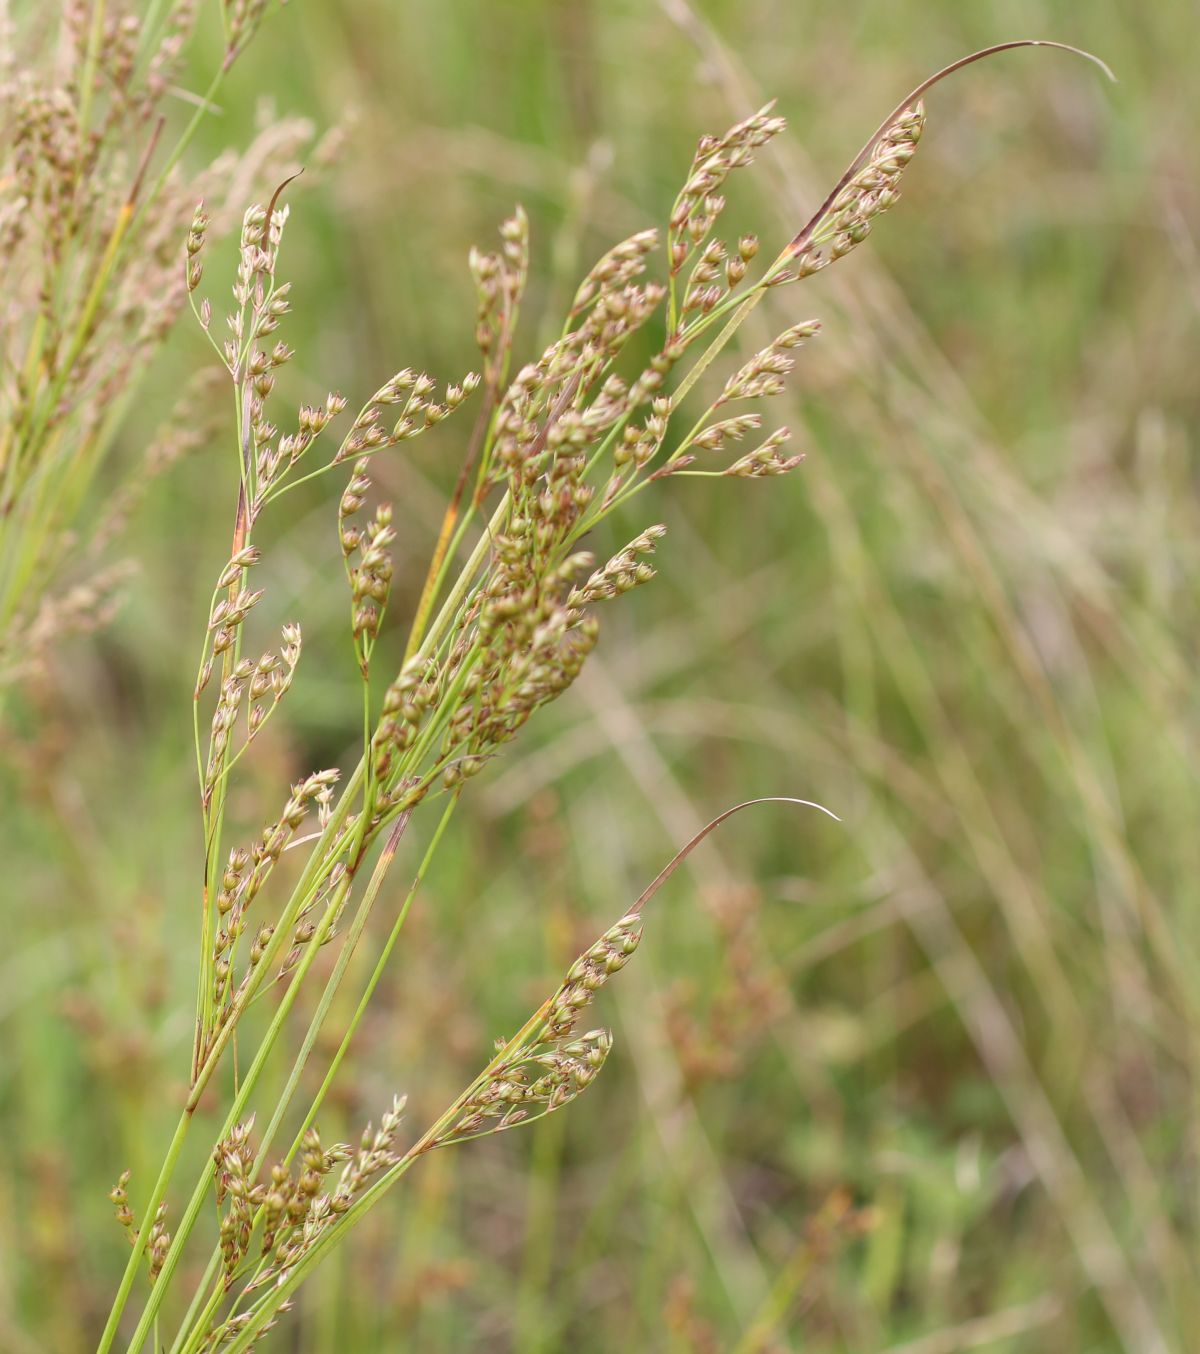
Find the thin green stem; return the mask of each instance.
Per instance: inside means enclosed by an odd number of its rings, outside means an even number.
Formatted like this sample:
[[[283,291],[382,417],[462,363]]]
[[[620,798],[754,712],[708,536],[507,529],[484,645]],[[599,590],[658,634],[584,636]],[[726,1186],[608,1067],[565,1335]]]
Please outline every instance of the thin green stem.
[[[321,926],[312,938],[283,995],[231,1106],[216,1141],[226,1138],[241,1119],[272,1051],[280,1035],[339,903],[353,878],[348,872],[331,901]],[[214,1163],[210,1157],[206,1162],[175,1233],[158,1280],[153,1288],[128,1347],[127,1354],[140,1354],[203,1205],[214,1173]],[[259,965],[264,968],[270,967],[265,954]],[[198,1098],[195,1089],[189,1102]],[[277,932],[291,933],[281,926]]]
[[[384,880],[394,859],[412,814],[411,808],[402,813],[395,823],[375,866],[333,970],[328,979],[295,1058],[287,1079],[277,1098],[274,1110],[260,1142],[255,1164],[255,1173],[261,1169],[280,1124],[290,1105],[314,1045],[333,1001],[354,955]]]
[[[496,535],[504,524],[511,510],[512,502],[510,493],[506,490],[484,531],[481,535],[453,588],[414,652],[414,657],[427,655],[431,647],[435,646],[453,619],[460,605],[464,601]]]
[[[294,1158],[302,1143],[304,1133],[311,1127],[359,1027],[369,1003],[382,977],[408,915],[412,904],[430,866],[459,799],[457,793],[450,798],[418,868],[415,878],[408,892],[340,1044],[331,1061],[325,1077],[285,1158],[288,1163]]]
[[[362,1021],[368,1005],[384,973],[415,898],[433,860],[458,801],[457,793],[450,799],[431,838],[385,944],[340,1043],[282,1163],[288,1166],[302,1146],[304,1135],[313,1124]],[[378,861],[334,973],[330,976],[275,1110],[261,1140],[254,1168],[256,1173],[262,1169],[283,1115],[292,1099],[305,1064],[344,976],[377,894],[393,858],[400,834],[393,828],[393,838]],[[214,1279],[219,1262],[219,1252],[215,1250],[170,1354],[189,1354],[220,1302],[225,1285],[219,1284],[203,1310],[197,1311],[200,1297]]]
[[[86,145],[92,105],[95,91],[99,52],[103,34],[105,14],[105,0],[93,0],[91,21],[81,81],[81,99],[79,113],[79,133],[81,145]]]
[[[218,1309],[225,1294],[224,1279],[217,1276],[220,1265],[220,1248],[214,1248],[210,1261],[190,1303],[175,1339],[168,1354],[193,1354],[204,1337],[204,1333]],[[203,1301],[205,1290],[209,1290],[208,1301]]]
[[[315,1240],[277,1285],[273,1286],[253,1310],[253,1316],[228,1349],[227,1354],[245,1354],[252,1346],[266,1321],[294,1291],[333,1246],[339,1243],[347,1232],[356,1226],[420,1157],[433,1148],[458,1119],[470,1098],[541,1031],[551,1005],[548,999],[529,1019],[516,1036],[505,1045],[453,1103],[401,1158],[358,1196],[352,1208]]]
[[[158,1176],[143,1214],[138,1233],[139,1238],[148,1236],[182,1150],[192,1118],[192,1111],[187,1109],[178,1122]],[[116,1337],[122,1313],[131,1291],[144,1253],[144,1244],[139,1240],[132,1248],[97,1349],[97,1354],[108,1354]]]

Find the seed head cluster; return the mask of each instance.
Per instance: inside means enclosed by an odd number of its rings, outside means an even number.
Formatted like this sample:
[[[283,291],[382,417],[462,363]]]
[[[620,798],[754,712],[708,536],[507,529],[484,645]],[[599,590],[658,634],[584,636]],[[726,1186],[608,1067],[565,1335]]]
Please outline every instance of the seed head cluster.
[[[695,311],[706,315],[728,290],[742,281],[746,267],[757,251],[757,240],[752,236],[743,237],[732,254],[720,241],[704,244],[726,204],[721,192],[731,172],[752,163],[757,152],[784,129],[786,120],[772,114],[772,103],[728,130],[722,137],[707,135],[700,139],[687,180],[677,198],[671,214],[668,238],[668,263],[672,281],[679,277],[686,265],[699,254],[684,292],[683,312]]]
[[[501,248],[491,253],[472,248],[468,261],[476,289],[477,303],[475,338],[483,359],[484,375],[489,391],[493,393],[497,390],[511,349],[519,305],[528,275],[529,257],[529,221],[524,209],[519,208],[500,227]]]
[[[169,114],[187,77],[183,62],[199,8],[190,0],[147,6],[134,0],[70,1],[60,6],[2,6],[0,25],[0,277],[0,369],[10,375],[0,386],[0,684],[24,673],[66,636],[105,623],[121,580],[107,557],[130,497],[164,462],[137,464],[81,532],[76,519],[85,488],[101,481],[96,469],[113,443],[112,424],[184,305],[206,236],[232,227],[250,189],[291,171],[313,128],[299,119],[267,126],[244,152],[183,173],[173,167]],[[227,70],[252,37],[265,7],[259,2],[234,23],[222,64]],[[179,270],[177,242],[188,221],[188,267]],[[203,213],[191,213],[198,189],[210,203]],[[187,441],[187,431],[176,431],[173,452]]]
[[[628,963],[640,943],[644,922],[639,911],[626,914],[570,966],[562,984],[521,1038],[507,1044],[501,1041],[498,1054],[446,1118],[445,1125],[429,1140],[428,1148],[442,1147],[509,1128],[556,1110],[573,1100],[594,1080],[612,1049],[612,1034],[604,1028],[577,1035],[572,1032],[605,983]]]
[[[849,253],[867,238],[876,218],[894,206],[899,199],[899,180],[914,154],[925,125],[924,105],[919,102],[898,115],[876,141],[866,164],[851,177],[810,231],[800,234],[789,250],[787,265],[771,274],[769,285],[777,285],[809,276]]]
[[[598,640],[600,607],[651,581],[663,525],[646,525],[606,559],[591,549],[609,518],[659,478],[688,474],[767,479],[797,467],[782,427],[745,452],[763,417],[747,404],[780,396],[817,321],[794,322],[719,385],[699,421],[671,444],[680,399],[711,366],[744,316],[771,288],[846,254],[895,198],[895,184],[920,136],[920,109],[897,118],[796,249],[751,278],[760,244],[748,233],[731,245],[713,236],[730,174],[748,163],[784,126],[768,107],[717,137],[703,137],[667,225],[665,281],[648,276],[660,235],[641,230],[602,255],[575,289],[560,335],[532,361],[517,360],[517,323],[529,270],[529,221],[519,209],[502,224],[497,248],[470,253],[481,369],[445,386],[426,373],[403,367],[373,393],[330,453],[312,450],[348,407],[340,393],[299,409],[292,431],[281,432],[270,413],[278,375],[294,354],[278,334],[291,308],[290,285],[277,277],[288,212],[276,197],[245,212],[226,331],[218,338],[204,287],[209,210],[193,212],[178,278],[233,387],[237,418],[231,445],[238,492],[231,547],[215,581],[195,690],[197,759],[206,850],[202,962],[189,1107],[210,1083],[250,1003],[273,993],[286,1017],[321,948],[341,935],[342,913],[354,907],[327,993],[335,990],[411,814],[429,796],[459,795],[540,709],[571,689]],[[325,1148],[311,1127],[291,1158],[260,1171],[269,1144],[251,1145],[252,1120],[238,1125],[214,1151],[221,1279],[190,1349],[249,1348],[290,1304],[293,1289],[357,1217],[423,1153],[532,1121],[569,1103],[593,1082],[613,1046],[607,1029],[576,1030],[603,986],[630,961],[643,936],[640,901],[573,963],[556,991],[437,1121],[405,1151],[396,1146],[405,1102],[399,1098],[356,1148]],[[251,847],[220,851],[232,771],[293,684],[302,647],[299,626],[285,626],[282,646],[252,659],[249,636],[267,596],[255,524],[300,475],[309,478],[332,472],[340,481],[336,523],[365,712],[361,765],[348,776],[326,769],[301,779]],[[440,428],[478,393],[473,430],[461,439],[461,465],[405,651],[386,686],[372,679],[393,593],[398,518],[392,505],[375,501],[372,458]],[[272,897],[285,849],[315,841],[290,893]],[[160,1211],[145,1241],[153,1276],[163,1271],[172,1246]],[[235,36],[260,20],[263,4],[242,0],[229,10]],[[133,1226],[123,1178],[111,1197],[123,1226]],[[360,887],[358,872],[387,832],[369,884]],[[200,737],[200,703],[212,707],[206,745]],[[311,1053],[326,1005],[321,1005],[301,1060]],[[452,446],[463,421],[438,436]],[[703,468],[732,453],[724,469]]]
[[[762,428],[758,411],[728,412],[725,406],[779,396],[794,368],[796,350],[820,329],[815,320],[793,323],[729,377],[694,429],[663,457],[676,404],[667,379],[733,306],[757,297],[796,264],[772,265],[757,283],[747,279],[759,242],[747,233],[732,248],[709,236],[724,206],[723,187],[784,125],[767,107],[719,137],[703,137],[668,224],[668,284],[645,278],[659,236],[642,230],[603,254],[576,289],[562,335],[508,378],[529,259],[529,222],[519,209],[502,225],[496,250],[471,252],[482,369],[443,389],[429,375],[404,367],[374,392],[318,473],[351,464],[339,501],[338,534],[350,592],[350,636],[365,681],[391,596],[396,530],[392,506],[378,503],[363,522],[372,489],[369,458],[439,426],[483,386],[472,511],[496,491],[504,494],[499,511],[429,632],[415,634],[410,656],[387,687],[365,749],[366,780],[353,782],[360,803],[335,802],[331,772],[300,783],[282,819],[268,826],[252,860],[234,853],[223,871],[210,927],[211,994],[197,1030],[197,1073],[270,969],[282,978],[302,971],[305,946],[332,938],[356,870],[380,831],[436,790],[460,792],[540,709],[571,688],[598,639],[597,607],[654,578],[651,556],[664,528],[650,525],[598,567],[584,544],[605,518],[653,479],[685,472],[764,479],[791,471],[804,458],[787,452],[788,429],[780,428],[721,470],[692,469]],[[231,555],[217,581],[197,686],[198,699],[221,669],[201,785],[208,837],[222,809],[228,773],[292,685],[300,650],[299,628],[288,626],[279,659],[269,650],[256,661],[242,656],[243,632],[264,591],[249,582],[260,556],[249,535],[257,519],[346,404],[337,393],[299,411],[295,432],[281,434],[267,413],[278,369],[293,357],[276,332],[290,309],[289,285],[276,277],[288,212],[277,196],[245,213],[227,338],[214,345],[238,394],[237,448],[242,492]],[[895,183],[920,136],[920,109],[898,118],[834,201],[810,244],[848,239],[895,200]],[[246,913],[311,805],[322,829],[317,865],[302,898],[259,922],[242,975],[234,974],[237,942],[246,930]],[[194,299],[202,279],[208,217],[198,209],[184,243],[184,282]],[[629,345],[669,297],[668,334],[648,359],[626,372]],[[197,317],[211,333],[212,307],[201,301]],[[433,600],[442,578],[435,562]]]
[[[255,1153],[251,1140],[253,1118],[237,1126],[214,1150],[216,1200],[221,1211],[219,1241],[225,1291],[231,1291],[241,1283],[240,1300],[279,1284],[350,1210],[377,1176],[397,1162],[396,1139],[404,1115],[405,1099],[396,1097],[376,1129],[368,1124],[356,1149],[344,1143],[324,1148],[317,1128],[309,1127],[303,1135],[296,1163],[276,1162],[262,1178],[255,1179]],[[233,1316],[210,1334],[206,1349],[216,1349],[240,1335],[251,1315]],[[328,1182],[337,1165],[343,1166],[335,1185]],[[287,1310],[287,1303],[275,1306],[276,1313]]]
[[[503,1130],[561,1108],[581,1093],[597,1075],[612,1048],[611,1032],[601,1029],[588,1032],[577,1039],[560,1041],[502,1062],[461,1107],[461,1116],[431,1143],[431,1148],[442,1147]]]

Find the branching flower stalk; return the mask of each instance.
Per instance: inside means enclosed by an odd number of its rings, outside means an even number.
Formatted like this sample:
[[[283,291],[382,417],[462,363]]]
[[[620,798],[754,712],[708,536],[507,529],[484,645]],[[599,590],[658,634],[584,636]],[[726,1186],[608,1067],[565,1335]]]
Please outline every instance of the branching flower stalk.
[[[166,111],[197,16],[192,0],[160,0],[142,12],[128,0],[82,0],[62,6],[24,6],[19,21],[0,14],[0,267],[6,283],[0,302],[0,688],[25,671],[63,634],[99,623],[118,577],[70,535],[85,496],[134,396],[140,378],[180,310],[185,292],[176,261],[177,237],[198,184],[211,196],[219,227],[229,224],[223,190],[239,164],[224,155],[184,187],[175,169],[233,64],[256,34],[268,5],[227,5],[226,44],[221,63],[182,131],[166,136]],[[249,148],[241,163],[253,169],[266,154],[291,153],[309,138],[308,124],[292,123],[271,150],[266,140]],[[131,480],[153,473],[154,466],[130,470]]]
[[[741,803],[720,814],[691,838],[646,888],[629,910],[572,964],[560,985],[509,1041],[498,1041],[495,1055],[472,1082],[405,1152],[375,1162],[370,1184],[361,1168],[359,1189],[347,1189],[347,1180],[354,1182],[354,1171],[348,1168],[336,1193],[316,1199],[303,1219],[297,1220],[295,1237],[272,1257],[266,1243],[258,1263],[246,1263],[235,1275],[250,1275],[226,1324],[210,1333],[205,1344],[182,1346],[183,1354],[198,1349],[248,1350],[288,1306],[291,1295],[327,1253],[424,1154],[541,1119],[575,1099],[594,1080],[612,1048],[612,1034],[606,1028],[575,1032],[601,988],[630,961],[642,939],[644,908],[701,841],[732,816],[757,804],[782,803],[830,811],[809,801],[780,797],[770,797]],[[298,1146],[311,1152],[312,1129],[308,1126],[284,1163],[271,1172],[272,1182],[280,1181]],[[376,1149],[378,1138],[368,1127],[360,1152]],[[272,1214],[264,1199],[262,1223],[272,1226]],[[398,1114],[405,1102],[397,1097],[391,1113]]]
[[[502,226],[499,251],[472,255],[483,371],[445,385],[406,367],[367,400],[331,454],[313,450],[347,405],[338,393],[300,410],[287,433],[270,416],[277,373],[293,353],[276,335],[290,308],[289,285],[276,277],[288,210],[275,199],[245,214],[232,309],[218,338],[210,300],[199,300],[207,222],[198,210],[184,251],[185,288],[232,386],[238,483],[231,552],[216,581],[195,682],[196,757],[205,857],[191,1090],[159,1176],[142,1205],[134,1246],[98,1350],[110,1351],[141,1266],[152,1282],[127,1349],[140,1352],[158,1324],[184,1252],[214,1194],[222,1217],[208,1266],[169,1347],[172,1354],[250,1349],[286,1309],[300,1282],[422,1154],[536,1119],[572,1101],[594,1078],[612,1047],[607,1030],[575,1031],[582,1012],[638,946],[643,905],[695,843],[690,843],[636,904],[575,963],[556,992],[411,1148],[398,1149],[403,1103],[399,1098],[355,1149],[323,1146],[315,1120],[398,939],[413,899],[461,793],[537,711],[571,687],[598,638],[596,608],[654,578],[650,561],[664,528],[651,524],[598,567],[584,540],[607,517],[654,482],[680,473],[763,479],[796,468],[781,428],[718,470],[702,466],[761,428],[756,403],[779,395],[816,321],[794,322],[726,379],[696,424],[670,444],[672,415],[766,292],[804,279],[854,249],[889,206],[924,125],[920,95],[941,76],[988,53],[978,53],[926,82],[880,126],[817,213],[762,273],[750,279],[758,242],[746,235],[732,248],[713,236],[728,179],[784,127],[768,107],[700,146],[667,228],[667,282],[645,280],[658,235],[644,230],[603,255],[577,289],[559,339],[511,376],[516,320],[528,266],[528,223],[520,210]],[[349,597],[349,628],[362,684],[363,756],[339,789],[335,767],[302,778],[252,845],[223,850],[229,778],[291,687],[302,649],[299,625],[285,625],[281,645],[255,656],[247,634],[265,592],[253,582],[261,556],[253,534],[263,512],[299,483],[346,467],[337,526]],[[478,412],[412,623],[404,661],[381,693],[372,689],[374,647],[389,603],[394,532],[388,504],[367,513],[373,458],[438,427],[476,396]],[[415,809],[442,797],[444,812],[341,1040],[284,1156],[271,1157],[332,1003],[344,980]],[[171,1231],[167,1195],[192,1120],[249,1006],[272,996],[274,1009],[236,1086],[208,1160]],[[259,1086],[321,947],[337,943],[337,955],[279,1093],[260,1105]],[[294,889],[277,899],[274,873],[284,850],[301,839],[311,848]],[[645,366],[629,362],[630,344],[666,303],[665,335]],[[112,1195],[127,1233],[134,1230],[126,1176]],[[468,532],[494,502],[487,524],[452,580]],[[364,888],[358,877],[383,842]],[[212,706],[204,738],[201,704]]]

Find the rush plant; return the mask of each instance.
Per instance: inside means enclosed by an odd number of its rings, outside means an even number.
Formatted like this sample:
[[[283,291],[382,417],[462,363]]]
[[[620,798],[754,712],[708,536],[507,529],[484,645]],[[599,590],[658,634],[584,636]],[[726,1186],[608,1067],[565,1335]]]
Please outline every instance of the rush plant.
[[[106,615],[123,571],[107,556],[113,537],[151,477],[192,445],[185,416],[137,463],[122,467],[121,482],[102,511],[88,512],[90,527],[81,531],[80,517],[144,376],[184,303],[186,288],[177,263],[178,238],[199,187],[209,197],[218,229],[235,224],[244,201],[231,200],[230,189],[290,165],[312,130],[300,119],[275,125],[241,155],[227,154],[185,179],[179,164],[198,127],[268,12],[267,3],[223,3],[223,53],[202,96],[184,96],[178,85],[198,13],[192,0],[138,6],[126,0],[76,0],[57,6],[0,6],[0,397],[0,690],[35,665],[62,635],[91,627]]]
[[[589,658],[605,605],[650,580],[664,527],[650,522],[608,560],[595,560],[587,544],[604,519],[679,475],[769,480],[800,465],[783,426],[763,435],[762,404],[781,394],[817,321],[799,318],[713,385],[698,417],[677,427],[679,409],[766,294],[802,282],[854,250],[891,206],[924,129],[923,93],[948,73],[1014,43],[969,56],[921,84],[883,121],[810,220],[764,265],[754,235],[727,242],[716,235],[731,178],[785,127],[770,106],[699,144],[664,231],[643,230],[606,252],[579,283],[557,337],[534,362],[516,363],[516,336],[529,259],[528,223],[519,208],[502,226],[496,250],[471,254],[481,368],[448,383],[405,367],[377,387],[335,442],[331,430],[349,407],[337,392],[276,423],[276,376],[294,354],[279,336],[293,300],[279,267],[288,211],[279,192],[245,214],[231,311],[219,321],[203,290],[208,217],[197,209],[181,266],[184,288],[226,374],[232,394],[233,529],[229,555],[217,573],[195,680],[196,771],[204,847],[195,1025],[187,1099],[158,1176],[134,1207],[134,1183],[123,1173],[111,1197],[133,1246],[98,1349],[115,1348],[125,1312],[139,1290],[127,1348],[243,1352],[277,1322],[308,1275],[423,1155],[541,1118],[571,1102],[595,1080],[613,1045],[608,1030],[585,1028],[592,1001],[637,950],[647,903],[697,837],[571,967],[556,989],[442,1114],[404,1145],[404,1097],[398,1094],[356,1146],[325,1143],[316,1123],[462,793],[538,711],[568,690]],[[340,479],[336,522],[359,685],[360,759],[351,770],[317,769],[295,784],[253,842],[228,845],[229,783],[292,687],[303,648],[299,624],[285,623],[278,645],[262,650],[250,634],[264,609],[256,528],[297,485],[324,475]],[[393,508],[373,501],[373,463],[450,419],[465,430],[462,466],[421,588],[400,669],[379,674],[375,651],[392,595]],[[325,1026],[414,815],[427,805],[440,815],[348,1020],[330,1038]],[[185,1141],[215,1100],[221,1111],[204,1167],[172,1203]],[[198,1286],[183,1292],[184,1254],[210,1252]],[[329,1049],[315,1095],[299,1095],[318,1048]],[[298,1043],[289,1020],[302,992],[312,1013]],[[280,865],[290,849],[304,850],[298,876]],[[335,951],[331,966],[314,966],[324,947]]]

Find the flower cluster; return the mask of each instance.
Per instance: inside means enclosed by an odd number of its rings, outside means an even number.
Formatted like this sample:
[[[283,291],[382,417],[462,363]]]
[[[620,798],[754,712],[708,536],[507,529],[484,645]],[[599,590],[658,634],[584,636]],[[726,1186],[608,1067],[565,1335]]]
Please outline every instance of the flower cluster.
[[[914,154],[925,125],[924,104],[917,102],[897,115],[875,140],[865,163],[855,171],[820,215],[792,243],[787,252],[787,266],[772,273],[769,284],[776,285],[807,277],[856,248],[868,235],[876,218],[891,208],[899,199],[899,180]]]
[[[569,608],[580,608],[617,596],[653,579],[656,571],[642,556],[653,554],[658,540],[666,533],[666,527],[660,524],[647,528],[597,570],[580,586],[573,588],[567,598]]]
[[[745,478],[757,478],[781,475],[799,466],[804,460],[803,453],[788,456],[781,449],[790,437],[790,430],[785,426],[774,432],[760,445],[736,461],[722,473],[726,476]]]
[[[497,252],[485,252],[472,248],[469,257],[469,265],[475,284],[477,298],[476,341],[484,360],[484,374],[489,390],[494,392],[499,386],[511,347],[518,305],[527,280],[529,260],[529,222],[524,210],[518,207],[514,215],[502,223],[500,230],[502,245]]]
[[[217,1207],[224,1207],[219,1228],[224,1287],[229,1292],[243,1278],[242,1299],[278,1283],[350,1210],[375,1178],[398,1160],[394,1145],[403,1117],[405,1101],[399,1096],[382,1116],[377,1129],[368,1124],[356,1149],[344,1143],[324,1148],[317,1128],[309,1127],[303,1136],[295,1169],[282,1161],[271,1167],[265,1179],[254,1180],[255,1154],[250,1142],[253,1119],[237,1126],[214,1150]],[[234,1341],[250,1319],[249,1312],[234,1315],[209,1334],[206,1350]],[[335,1165],[345,1163],[335,1187],[324,1188]],[[256,1258],[251,1245],[256,1227],[261,1229]],[[287,1310],[286,1302],[274,1310]]]
[[[560,1041],[502,1062],[461,1104],[459,1118],[431,1143],[430,1148],[443,1147],[509,1128],[561,1108],[580,1094],[598,1074],[613,1045],[610,1031],[598,1028],[574,1040]]]
[[[246,932],[248,911],[267,882],[287,845],[315,804],[320,815],[326,813],[339,774],[334,768],[315,773],[294,785],[279,818],[264,828],[250,852],[239,846],[232,849],[220,878],[215,900],[218,928],[213,939],[211,960],[213,1013],[210,1027],[203,1030],[197,1042],[197,1061],[201,1063],[218,1030],[231,1018],[240,991],[244,991],[274,934],[274,924],[265,920],[258,928],[248,953],[246,973],[235,986],[234,963],[239,941]],[[325,881],[326,888],[338,886],[344,872],[344,865]],[[311,931],[302,938],[298,928],[296,939],[299,944],[311,938]]]
[[[298,155],[309,154],[312,127],[300,119],[270,122],[241,154],[226,153],[208,165],[179,166],[190,131],[170,111],[190,77],[184,59],[200,8],[191,0],[108,0],[96,5],[73,0],[53,8],[0,6],[0,275],[4,280],[0,338],[0,458],[0,521],[0,685],[36,667],[65,635],[93,630],[110,619],[123,577],[108,558],[114,538],[124,527],[131,498],[141,495],[166,464],[158,451],[120,467],[116,477],[97,473],[115,444],[112,427],[201,277],[203,243],[235,226],[248,187],[290,172]],[[219,64],[227,71],[258,25],[248,12]],[[173,447],[175,456],[206,436],[206,422],[193,420]],[[188,232],[184,268],[179,267],[178,239]],[[113,481],[103,498],[85,489]],[[198,191],[208,205],[192,213]]]
[[[528,221],[520,210],[502,224],[498,250],[471,254],[482,370],[439,392],[434,378],[404,367],[373,393],[322,470],[351,467],[339,498],[338,535],[350,592],[352,636],[370,711],[371,656],[392,594],[395,517],[389,503],[360,519],[371,493],[370,457],[441,424],[482,384],[484,393],[401,664],[364,739],[363,761],[336,802],[333,771],[303,780],[251,852],[235,847],[222,870],[216,863],[226,780],[233,764],[289,687],[299,654],[300,631],[288,628],[281,659],[242,657],[243,629],[264,592],[248,583],[260,557],[249,536],[260,511],[289,487],[294,469],[346,403],[338,394],[300,410],[297,432],[281,436],[265,414],[278,370],[293,354],[273,336],[290,304],[275,273],[287,212],[271,205],[247,212],[223,362],[237,390],[240,497],[233,547],[214,594],[196,697],[221,673],[202,785],[209,856],[205,911],[207,971],[197,1029],[192,1096],[207,1082],[242,1012],[269,981],[283,980],[281,1002],[290,1005],[319,947],[333,938],[351,895],[357,898],[349,935],[358,937],[377,882],[356,890],[356,873],[387,824],[395,824],[375,871],[384,870],[413,808],[432,792],[459,792],[536,712],[574,684],[598,638],[595,608],[655,578],[651,557],[666,528],[648,525],[598,568],[584,542],[611,512],[657,478],[680,473],[768,478],[791,469],[803,458],[786,454],[787,428],[779,429],[723,470],[689,469],[762,428],[758,411],[731,412],[723,406],[782,394],[799,346],[819,330],[816,320],[792,324],[725,381],[697,424],[662,457],[679,399],[720,352],[740,316],[796,265],[786,255],[757,282],[746,281],[758,239],[745,234],[733,248],[712,237],[725,180],[783,127],[768,109],[701,145],[669,222],[667,285],[643,277],[658,235],[641,231],[604,254],[578,285],[561,336],[510,376],[515,326],[528,270]],[[407,1154],[394,1149],[403,1103],[398,1100],[353,1154],[323,1151],[315,1133],[305,1139],[298,1177],[283,1162],[257,1181],[247,1123],[217,1146],[220,1250],[227,1292],[245,1277],[239,1299],[206,1338],[245,1350],[286,1305],[295,1282],[372,1198],[424,1152],[527,1122],[569,1103],[594,1081],[613,1044],[607,1029],[575,1030],[603,985],[630,960],[643,934],[639,903],[574,962],[556,993]],[[901,118],[836,200],[820,243],[850,235],[890,204],[889,191],[920,128]],[[313,806],[322,831],[291,899],[250,928],[247,914]],[[450,568],[471,518],[493,494],[500,500],[455,583]],[[666,299],[666,335],[637,367],[626,355]],[[198,212],[184,249],[187,286],[201,281],[206,221]],[[710,330],[715,333],[674,395],[667,380]],[[335,1158],[347,1162],[335,1188],[322,1187]],[[251,942],[240,972],[236,956],[243,936]],[[261,1229],[261,1255],[249,1257],[256,1229]],[[246,741],[233,741],[246,707]],[[198,313],[207,331],[212,311],[202,302]]]
[[[668,240],[668,265],[673,283],[690,259],[701,250],[684,294],[683,312],[695,309],[706,314],[727,290],[742,280],[745,268],[757,250],[757,242],[751,235],[740,240],[736,254],[729,258],[726,247],[718,242],[701,249],[726,204],[720,191],[732,171],[752,163],[756,152],[784,129],[785,119],[772,115],[773,104],[769,104],[755,114],[733,126],[721,137],[706,135],[700,139],[688,177],[674,205],[670,218]]]

